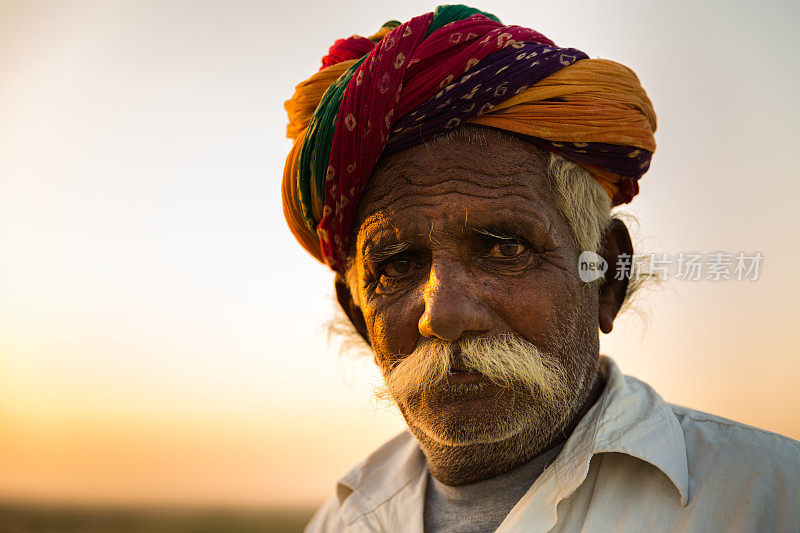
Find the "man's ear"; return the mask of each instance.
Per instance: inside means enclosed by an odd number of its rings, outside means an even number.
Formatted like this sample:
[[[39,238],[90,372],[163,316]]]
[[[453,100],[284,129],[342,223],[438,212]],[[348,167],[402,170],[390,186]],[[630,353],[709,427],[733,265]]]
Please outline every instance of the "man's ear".
[[[612,330],[614,321],[624,301],[628,286],[633,254],[632,242],[627,228],[621,220],[613,218],[611,226],[606,236],[600,254],[608,265],[604,280],[599,290],[599,298],[598,319],[600,330],[608,335]]]
[[[367,344],[371,346],[369,339],[364,317],[360,307],[356,305],[344,276],[337,272],[334,281],[337,300],[343,310],[359,334]]]

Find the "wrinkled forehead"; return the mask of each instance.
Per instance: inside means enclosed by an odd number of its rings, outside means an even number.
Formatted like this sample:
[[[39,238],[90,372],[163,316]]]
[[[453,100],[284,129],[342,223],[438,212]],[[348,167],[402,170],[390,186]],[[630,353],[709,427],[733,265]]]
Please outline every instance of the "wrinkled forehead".
[[[462,197],[466,200],[486,200],[501,208],[522,202],[531,209],[548,212],[553,203],[547,175],[548,153],[529,142],[507,133],[486,128],[462,127],[444,136],[385,157],[377,165],[359,201],[353,234],[357,235],[363,223],[403,209],[409,205],[435,204],[449,195]]]

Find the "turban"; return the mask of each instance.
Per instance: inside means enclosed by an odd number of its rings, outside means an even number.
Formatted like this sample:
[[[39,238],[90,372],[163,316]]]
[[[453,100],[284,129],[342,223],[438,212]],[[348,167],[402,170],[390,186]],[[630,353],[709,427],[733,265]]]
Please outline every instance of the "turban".
[[[284,214],[293,234],[308,252],[337,271],[345,270],[350,236],[358,201],[380,156],[403,150],[464,124],[475,124],[511,132],[584,167],[604,189],[614,206],[629,202],[638,192],[638,179],[647,171],[655,146],[656,117],[651,103],[633,71],[611,60],[591,59],[578,49],[557,47],[549,38],[529,28],[503,25],[495,16],[464,6],[444,6],[403,23],[390,21],[371,37],[354,36],[334,42],[319,71],[297,86],[294,96],[285,104],[289,117],[287,136],[295,140],[285,164],[282,188]]]

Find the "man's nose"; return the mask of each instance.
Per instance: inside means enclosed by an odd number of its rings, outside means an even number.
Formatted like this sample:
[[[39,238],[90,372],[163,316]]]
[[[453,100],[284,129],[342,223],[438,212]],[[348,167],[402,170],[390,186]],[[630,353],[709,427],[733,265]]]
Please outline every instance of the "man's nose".
[[[466,334],[477,335],[490,330],[493,324],[493,314],[480,291],[476,291],[468,272],[455,261],[449,261],[432,265],[429,277],[424,290],[425,309],[417,324],[420,334],[426,337],[434,337],[447,341],[454,341]]]

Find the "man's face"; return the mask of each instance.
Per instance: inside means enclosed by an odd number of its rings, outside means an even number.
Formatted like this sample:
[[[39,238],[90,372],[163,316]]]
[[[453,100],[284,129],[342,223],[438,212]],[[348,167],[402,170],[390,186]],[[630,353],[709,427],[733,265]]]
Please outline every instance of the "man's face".
[[[411,395],[395,398],[411,429],[418,435],[444,444],[455,445],[504,439],[533,425],[543,442],[562,430],[569,413],[574,413],[586,397],[597,371],[598,333],[596,289],[581,283],[577,271],[579,253],[568,225],[554,205],[546,176],[547,154],[522,140],[486,129],[484,143],[462,138],[418,146],[388,157],[377,168],[359,203],[355,259],[360,304],[377,363],[386,378],[410,354],[431,344],[455,347],[452,358],[456,370],[470,370],[459,363],[458,343],[475,338],[520,338],[547,356],[546,362],[567,378],[569,392],[560,407],[543,405],[544,399],[522,387],[498,385],[475,373],[452,372],[440,383]]]

